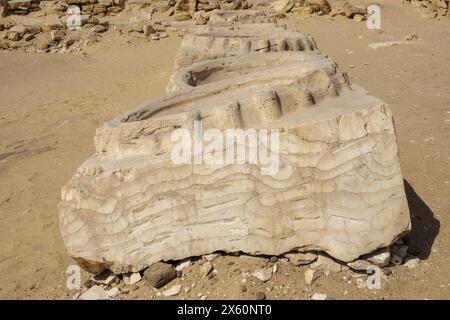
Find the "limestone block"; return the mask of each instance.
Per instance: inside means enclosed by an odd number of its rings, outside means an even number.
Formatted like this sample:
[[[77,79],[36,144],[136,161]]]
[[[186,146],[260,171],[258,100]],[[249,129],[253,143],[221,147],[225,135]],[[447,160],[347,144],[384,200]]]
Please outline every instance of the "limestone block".
[[[199,62],[177,71],[171,79],[168,94],[154,101],[146,103],[107,123],[95,132],[96,153],[82,165],[62,191],[62,201],[59,208],[61,232],[69,254],[88,270],[98,272],[107,268],[117,273],[138,271],[158,261],[178,260],[219,251],[233,252],[240,251],[252,254],[278,255],[292,251],[324,251],[334,258],[348,262],[388,245],[410,229],[410,220],[398,155],[396,136],[391,112],[384,102],[368,95],[360,86],[352,85],[333,61],[315,51],[281,51],[277,52],[252,52],[239,56],[224,56],[211,60],[193,59]],[[193,163],[175,164],[172,155],[174,148],[173,133],[182,128],[193,137],[200,122],[203,130],[212,129],[222,132],[231,129],[241,129],[247,138],[236,145],[250,151],[252,147],[266,147],[279,168],[270,174],[263,173],[268,165],[246,157],[242,163],[214,164],[196,161],[197,151]],[[273,130],[269,138],[252,134],[258,130]],[[223,155],[234,150],[235,144],[223,143]],[[275,145],[274,132],[278,132],[279,146]]]

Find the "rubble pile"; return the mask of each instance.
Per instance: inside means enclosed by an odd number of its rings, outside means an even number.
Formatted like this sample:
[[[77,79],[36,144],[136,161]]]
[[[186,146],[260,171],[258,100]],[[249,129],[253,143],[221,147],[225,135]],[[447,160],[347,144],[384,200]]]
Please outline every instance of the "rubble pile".
[[[402,2],[407,3],[409,3],[419,8],[426,8],[428,13],[424,14],[424,17],[433,18],[437,18],[441,16],[445,16],[450,17],[450,13],[449,8],[450,1],[448,0],[402,0]]]

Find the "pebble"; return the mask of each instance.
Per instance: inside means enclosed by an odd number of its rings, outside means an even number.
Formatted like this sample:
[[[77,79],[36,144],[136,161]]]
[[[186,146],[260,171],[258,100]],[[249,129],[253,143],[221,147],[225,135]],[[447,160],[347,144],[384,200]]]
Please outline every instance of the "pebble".
[[[255,294],[255,299],[258,300],[265,300],[266,298],[266,297],[265,293],[264,293],[260,291]]]
[[[419,265],[419,260],[420,262],[419,258],[413,258],[408,260],[407,260],[404,265],[406,267],[409,269],[413,269],[418,267]]]
[[[182,286],[178,284],[179,285],[175,285],[169,289],[162,292],[164,293],[161,293],[165,296],[174,296],[179,294],[181,290]]]
[[[135,272],[137,273],[132,273],[124,274],[123,276],[123,280],[126,285],[133,285],[141,281],[142,279],[142,278],[139,272]]]
[[[369,255],[366,258],[369,262],[380,267],[384,267],[388,265],[390,260],[390,253],[388,249],[386,248],[382,248],[384,249],[380,249]]]
[[[327,300],[327,295],[325,294],[319,293],[315,293],[311,298],[311,300]]]
[[[325,255],[319,254],[316,261],[310,265],[311,269],[318,270],[323,270],[333,272],[339,272],[343,270],[341,265]]]
[[[272,270],[270,269],[262,269],[258,271],[257,271],[252,274],[252,276],[263,282],[265,282],[271,279],[272,275]]]
[[[214,253],[206,255],[202,256],[208,261],[211,262],[216,259],[216,258],[220,256],[221,255],[217,253]]]
[[[241,285],[240,287],[240,291],[243,292],[247,292],[248,289],[247,288],[245,285]]]

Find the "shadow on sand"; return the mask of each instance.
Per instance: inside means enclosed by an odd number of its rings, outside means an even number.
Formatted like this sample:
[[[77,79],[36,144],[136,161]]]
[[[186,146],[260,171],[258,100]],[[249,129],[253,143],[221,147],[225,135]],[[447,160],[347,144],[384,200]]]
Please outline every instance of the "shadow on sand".
[[[404,179],[405,190],[411,216],[412,231],[405,237],[409,248],[408,251],[412,254],[419,257],[421,259],[427,259],[430,255],[433,243],[440,230],[440,223],[433,215],[433,213],[423,200],[419,197],[411,185]]]

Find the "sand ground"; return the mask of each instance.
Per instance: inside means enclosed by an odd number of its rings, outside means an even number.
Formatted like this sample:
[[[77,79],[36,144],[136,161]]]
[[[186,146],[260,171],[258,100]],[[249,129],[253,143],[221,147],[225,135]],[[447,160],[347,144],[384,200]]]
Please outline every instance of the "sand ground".
[[[137,41],[132,47],[110,38],[88,49],[86,54],[46,54],[11,52],[0,52],[0,299],[68,299],[75,294],[66,288],[66,268],[73,263],[66,253],[58,228],[57,206],[60,199],[60,191],[79,165],[94,152],[93,132],[104,122],[145,101],[162,95],[173,69],[174,57],[181,41],[176,35],[159,41]],[[393,267],[391,276],[383,277],[381,290],[358,289],[355,279],[350,272],[320,277],[310,288],[305,285],[303,275],[305,268],[279,263],[279,270],[267,284],[261,284],[250,279],[245,283],[249,290],[241,292],[242,274],[265,264],[263,260],[224,256],[212,262],[219,273],[214,281],[198,278],[199,266],[196,261],[187,269],[184,276],[173,281],[192,288],[189,294],[182,294],[180,298],[198,298],[200,294],[215,298],[253,298],[256,291],[264,291],[269,299],[305,299],[317,291],[341,299],[450,299],[449,235],[450,211],[450,19],[433,20],[422,17],[423,11],[413,6],[387,0],[382,2],[382,32],[368,30],[363,22],[358,22],[341,17],[288,17],[284,23],[314,36],[320,49],[334,59],[349,76],[352,82],[362,85],[389,104],[394,114],[406,191],[412,215],[413,230],[410,236],[411,248],[422,260],[417,268],[410,270],[403,266]],[[410,43],[375,50],[367,47],[372,42],[399,40],[410,34],[417,34],[419,39]],[[157,298],[155,290],[143,281],[130,293],[119,298]]]

